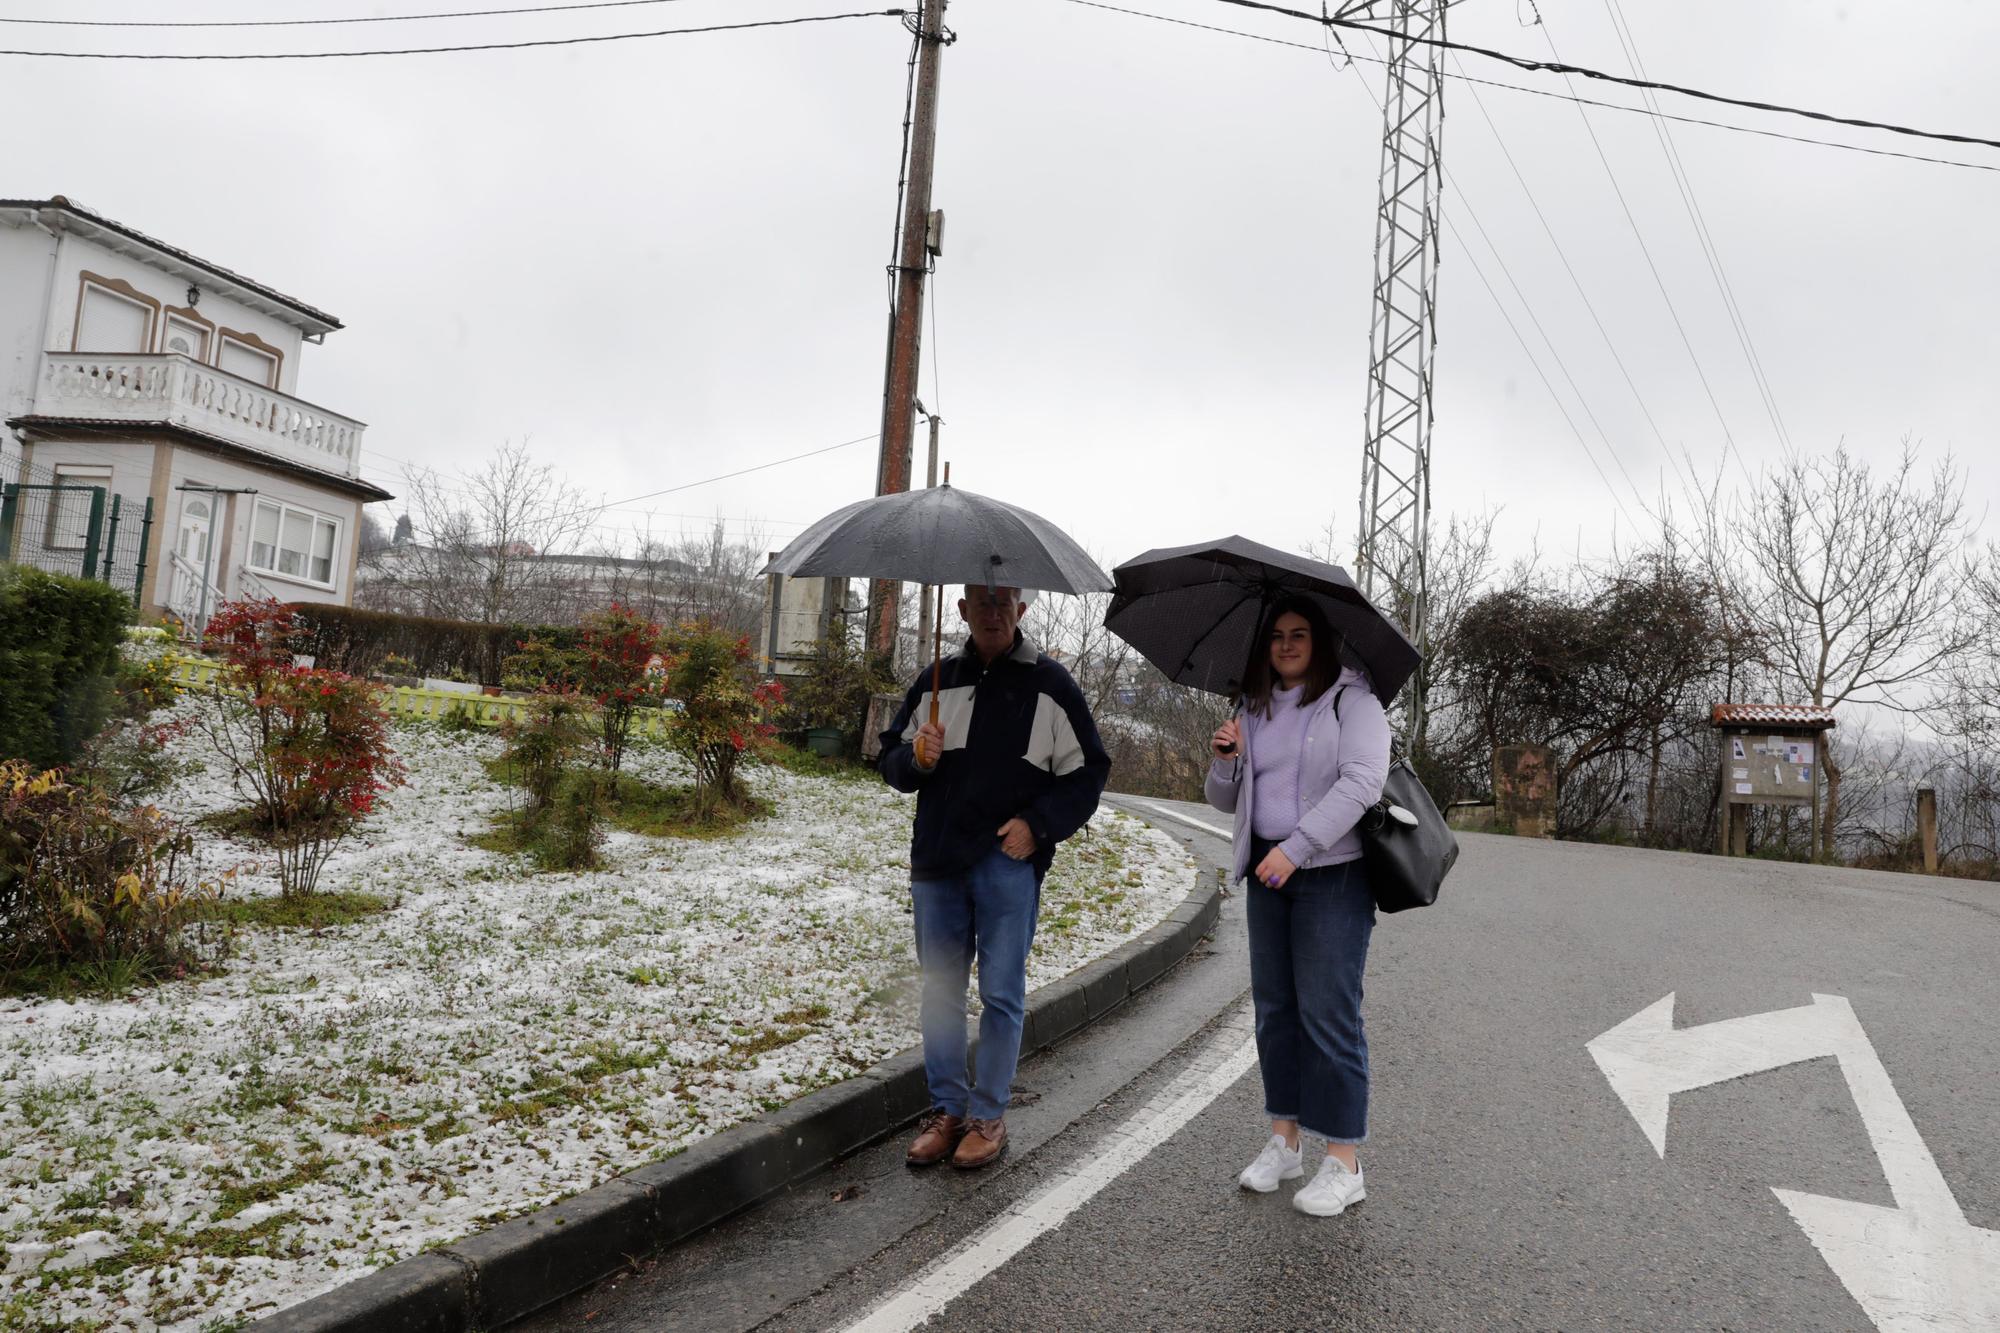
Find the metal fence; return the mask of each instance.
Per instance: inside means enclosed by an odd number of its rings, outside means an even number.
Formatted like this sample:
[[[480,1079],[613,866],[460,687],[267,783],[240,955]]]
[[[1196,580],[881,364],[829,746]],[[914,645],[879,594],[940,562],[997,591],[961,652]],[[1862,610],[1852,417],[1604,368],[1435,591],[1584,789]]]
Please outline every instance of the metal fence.
[[[129,497],[72,476],[59,475],[54,468],[25,463],[18,457],[0,457],[0,564],[19,563],[62,574],[105,582],[141,601],[153,547],[154,512],[151,497]]]

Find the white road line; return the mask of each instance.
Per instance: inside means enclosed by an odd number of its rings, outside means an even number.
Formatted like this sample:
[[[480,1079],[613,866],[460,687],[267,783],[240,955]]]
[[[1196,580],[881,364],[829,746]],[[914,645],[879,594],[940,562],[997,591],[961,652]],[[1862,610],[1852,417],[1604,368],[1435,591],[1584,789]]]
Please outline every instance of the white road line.
[[[896,1333],[921,1326],[1043,1234],[1060,1226],[1074,1212],[1210,1105],[1254,1064],[1256,1056],[1252,1019],[1247,1006],[1231,1018],[1189,1066],[1135,1114],[1104,1136],[1071,1171],[1061,1176],[946,1252],[846,1328],[846,1333]]]
[[[1233,831],[1186,816],[1164,806],[1149,802],[1140,802],[1149,808],[1167,817],[1217,836],[1228,842],[1233,838]]]

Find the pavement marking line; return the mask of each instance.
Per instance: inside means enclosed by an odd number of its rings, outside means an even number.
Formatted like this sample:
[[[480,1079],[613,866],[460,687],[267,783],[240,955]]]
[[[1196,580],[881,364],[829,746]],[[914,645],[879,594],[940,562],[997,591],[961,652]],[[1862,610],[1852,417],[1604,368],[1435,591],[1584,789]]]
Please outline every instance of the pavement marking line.
[[[1247,1072],[1257,1060],[1252,1016],[1247,1006],[1231,1017],[1188,1066],[1142,1108],[1099,1140],[1080,1163],[941,1255],[845,1329],[845,1333],[898,1333],[924,1324],[1046,1232],[1059,1227],[1073,1213],[1193,1119]]]
[[[1232,831],[1186,816],[1168,808],[1151,802],[1139,802],[1160,814],[1228,841],[1233,839]]]
[[[1898,1333],[1971,1333],[2000,1327],[2000,1232],[1970,1226],[1849,1002],[1843,997],[1814,993],[1810,1005],[1677,1029],[1673,1025],[1673,993],[1586,1043],[1604,1075],[1663,1158],[1672,1095],[1811,1059],[1836,1058],[1896,1203],[1893,1209],[1781,1189],[1772,1190],[1877,1328]]]

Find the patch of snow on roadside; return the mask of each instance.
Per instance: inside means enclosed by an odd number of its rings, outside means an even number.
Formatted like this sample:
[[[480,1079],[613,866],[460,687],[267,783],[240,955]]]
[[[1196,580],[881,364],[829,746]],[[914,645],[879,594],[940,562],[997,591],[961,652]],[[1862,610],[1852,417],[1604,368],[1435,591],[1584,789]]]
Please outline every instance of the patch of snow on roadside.
[[[105,1001],[0,1000],[0,1324],[30,1328],[188,1329],[270,1311],[682,1149],[714,1132],[865,1068],[916,1040],[906,856],[912,802],[874,782],[802,776],[758,765],[749,778],[772,812],[725,839],[667,839],[612,832],[600,871],[549,875],[469,843],[513,798],[486,773],[498,739],[401,724],[394,735],[410,779],[329,862],[321,889],[375,893],[393,906],[353,925],[316,931],[247,929],[222,974]],[[1060,852],[1045,889],[1030,986],[1056,979],[1155,924],[1187,894],[1192,865],[1175,841],[1108,807]],[[156,802],[188,821],[244,804],[212,755]],[[257,847],[202,830],[211,866],[241,865],[230,895],[276,894],[276,877]],[[636,775],[671,786],[686,775],[672,752],[647,744],[628,761]]]

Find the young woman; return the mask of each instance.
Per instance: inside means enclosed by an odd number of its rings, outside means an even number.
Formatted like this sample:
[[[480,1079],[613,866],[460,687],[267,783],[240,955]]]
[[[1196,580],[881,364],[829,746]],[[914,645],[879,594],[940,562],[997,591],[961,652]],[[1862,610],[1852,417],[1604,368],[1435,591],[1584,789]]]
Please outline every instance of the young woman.
[[[1323,1140],[1327,1149],[1315,1175],[1292,1199],[1300,1212],[1331,1216],[1366,1197],[1355,1147],[1366,1139],[1369,1077],[1362,1017],[1363,972],[1376,912],[1362,864],[1356,823],[1381,796],[1391,750],[1388,721],[1363,672],[1341,668],[1340,643],[1319,607],[1307,598],[1289,598],[1270,608],[1246,670],[1237,714],[1215,731],[1205,795],[1213,807],[1234,814],[1234,878],[1248,878],[1247,909],[1257,1044],[1272,1138],[1238,1179],[1243,1188],[1265,1193],[1304,1175],[1300,1133]]]

